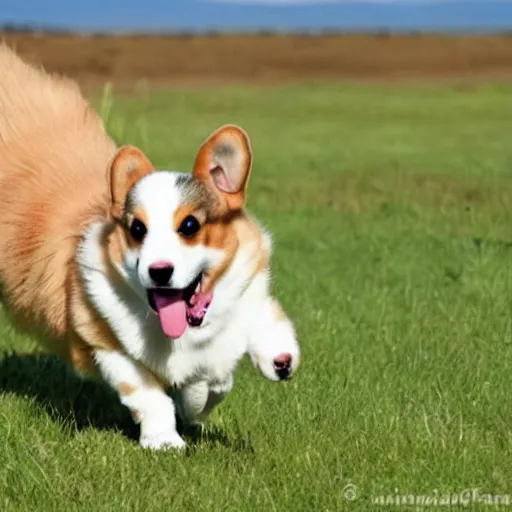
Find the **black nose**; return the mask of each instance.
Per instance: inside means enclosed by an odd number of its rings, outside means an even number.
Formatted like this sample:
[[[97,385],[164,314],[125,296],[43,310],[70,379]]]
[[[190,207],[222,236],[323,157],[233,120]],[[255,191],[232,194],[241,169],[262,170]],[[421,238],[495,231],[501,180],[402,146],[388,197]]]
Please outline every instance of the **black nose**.
[[[274,368],[277,375],[281,380],[287,379],[290,377],[292,368],[291,369],[292,362],[292,358],[291,354],[287,353],[282,353],[277,356],[274,360]]]
[[[149,275],[156,285],[161,286],[168,285],[174,270],[173,266],[169,264],[164,265],[160,264],[155,264],[149,267]]]

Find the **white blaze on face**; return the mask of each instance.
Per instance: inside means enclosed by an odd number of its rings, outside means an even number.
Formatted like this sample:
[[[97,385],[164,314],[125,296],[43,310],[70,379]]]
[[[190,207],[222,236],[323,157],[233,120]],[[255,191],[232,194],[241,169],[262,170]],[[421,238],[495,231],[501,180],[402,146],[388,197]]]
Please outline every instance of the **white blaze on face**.
[[[187,246],[175,229],[174,217],[177,210],[183,201],[179,189],[176,185],[176,173],[159,171],[144,178],[135,186],[131,199],[135,202],[135,208],[141,208],[145,211],[147,226],[147,232],[140,251],[138,270],[140,282],[148,289],[155,286],[149,275],[149,266],[161,261],[167,261],[173,265],[174,269],[170,284],[171,288],[185,288],[196,277],[205,261],[205,255],[201,247]]]

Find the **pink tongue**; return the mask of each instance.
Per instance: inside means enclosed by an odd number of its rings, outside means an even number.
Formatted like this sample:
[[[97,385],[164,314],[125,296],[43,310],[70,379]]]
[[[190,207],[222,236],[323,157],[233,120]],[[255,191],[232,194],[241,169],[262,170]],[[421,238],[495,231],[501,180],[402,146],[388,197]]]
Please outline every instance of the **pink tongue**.
[[[173,339],[176,339],[182,336],[187,327],[186,312],[186,303],[179,294],[173,297],[164,296],[154,293],[154,299],[161,324],[162,329],[166,335]]]

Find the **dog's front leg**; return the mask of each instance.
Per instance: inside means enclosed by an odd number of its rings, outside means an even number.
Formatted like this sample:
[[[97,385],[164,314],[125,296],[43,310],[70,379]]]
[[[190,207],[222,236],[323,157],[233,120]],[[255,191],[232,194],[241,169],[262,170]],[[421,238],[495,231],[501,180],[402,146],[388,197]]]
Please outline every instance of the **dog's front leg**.
[[[204,380],[192,383],[185,386],[176,393],[176,403],[180,417],[187,424],[192,425],[203,422],[217,405],[222,401],[225,395],[232,389],[233,383],[233,379],[231,374],[226,380],[218,383],[212,384]]]
[[[140,445],[145,448],[149,448],[157,450],[172,448],[185,448],[185,443],[176,430],[175,411],[173,401],[165,392],[161,385],[152,374],[128,356],[119,351],[95,350],[95,360],[98,368],[103,378],[118,392],[121,401],[130,411],[134,420],[140,424]]]
[[[259,311],[251,319],[248,336],[248,352],[254,365],[259,369],[264,376],[271,380],[284,380],[290,378],[298,366],[300,357],[300,350],[294,326],[281,307],[278,301],[270,296],[266,296]]]

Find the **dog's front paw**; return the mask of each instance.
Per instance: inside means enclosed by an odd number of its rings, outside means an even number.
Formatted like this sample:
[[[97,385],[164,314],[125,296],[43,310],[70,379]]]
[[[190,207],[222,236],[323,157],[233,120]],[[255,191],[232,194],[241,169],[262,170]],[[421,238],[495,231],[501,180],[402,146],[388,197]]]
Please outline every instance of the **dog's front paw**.
[[[295,372],[299,364],[300,356],[300,351],[294,328],[289,320],[282,320],[269,323],[262,327],[258,333],[259,337],[253,337],[250,344],[248,352],[254,364],[267,379],[274,381],[280,381],[290,379]]]
[[[180,450],[186,447],[185,441],[176,433],[162,433],[148,434],[142,435],[139,440],[141,447],[157,451],[176,449]]]

